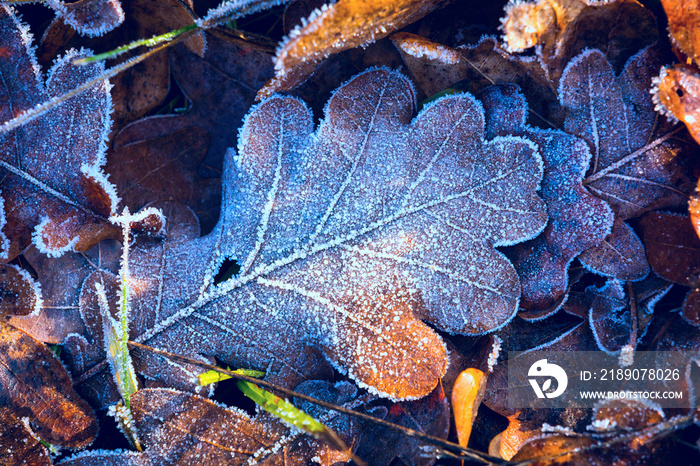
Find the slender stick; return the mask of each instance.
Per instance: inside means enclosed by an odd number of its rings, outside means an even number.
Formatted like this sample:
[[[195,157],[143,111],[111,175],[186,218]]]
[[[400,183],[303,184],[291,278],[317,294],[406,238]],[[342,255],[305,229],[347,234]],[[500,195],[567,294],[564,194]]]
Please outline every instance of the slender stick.
[[[464,456],[484,464],[506,464],[505,460],[493,457],[477,451],[469,449],[443,439],[426,434],[359,412],[338,406],[291,390],[266,381],[247,376],[209,364],[135,342],[129,340],[128,345],[133,349],[141,349],[168,358],[225,374],[234,379],[245,381],[277,391],[289,397],[297,398],[341,413],[368,421],[400,432],[405,435],[419,439],[449,451],[456,451]]]

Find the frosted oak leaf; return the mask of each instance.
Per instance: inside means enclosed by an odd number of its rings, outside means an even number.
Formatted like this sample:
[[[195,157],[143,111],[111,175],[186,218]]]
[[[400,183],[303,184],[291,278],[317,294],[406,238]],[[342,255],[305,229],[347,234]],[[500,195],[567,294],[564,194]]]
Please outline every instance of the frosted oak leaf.
[[[326,117],[314,133],[311,111],[297,98],[272,97],[252,109],[241,130],[237,154],[228,152],[223,179],[223,206],[218,226],[207,236],[198,238],[191,232],[171,233],[165,245],[153,241],[140,252],[135,244],[130,261],[140,325],[132,334],[134,340],[177,353],[218,358],[233,366],[268,369],[292,364],[307,347],[317,348],[338,369],[364,387],[399,400],[428,395],[445,371],[448,356],[441,338],[421,320],[452,333],[479,334],[503,327],[517,312],[521,286],[512,264],[493,246],[512,244],[535,236],[544,228],[547,218],[543,201],[535,194],[542,176],[542,161],[531,141],[511,136],[485,141],[483,108],[468,94],[445,97],[426,107],[412,120],[416,100],[409,80],[397,73],[381,69],[362,73],[338,89],[326,107]],[[156,359],[140,365],[137,351],[135,363],[154,378],[175,377],[190,381],[192,374]],[[233,277],[217,285],[213,278],[225,259],[237,261],[241,270]]]

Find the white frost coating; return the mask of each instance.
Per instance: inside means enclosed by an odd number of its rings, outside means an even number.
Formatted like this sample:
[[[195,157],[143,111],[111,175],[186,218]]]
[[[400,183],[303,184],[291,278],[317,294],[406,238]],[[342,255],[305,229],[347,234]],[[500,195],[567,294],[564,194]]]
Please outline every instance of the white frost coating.
[[[2,230],[6,226],[7,222],[6,216],[4,208],[4,199],[2,196],[2,192],[0,189],[0,259],[9,259],[10,240],[7,236]]]
[[[437,43],[427,44],[421,41],[413,40],[408,41],[404,41],[399,44],[401,49],[407,54],[419,59],[424,58],[445,64],[452,65],[456,64],[460,61],[461,55],[452,48]]]
[[[41,223],[37,224],[32,235],[32,240],[38,251],[47,255],[50,257],[59,257],[66,252],[70,251],[74,251],[74,248],[78,241],[78,237],[73,238],[65,244],[65,246],[58,248],[54,246],[53,247],[45,243],[43,228],[52,221],[47,217],[42,217]]]
[[[669,68],[665,66],[661,68],[659,76],[652,77],[652,86],[649,92],[652,96],[652,100],[655,105],[654,110],[660,114],[666,117],[667,120],[672,123],[677,123],[679,121],[671,111],[664,105],[659,96],[659,85],[667,76]]]
[[[590,49],[586,48],[579,54],[570,60],[566,67],[563,70],[557,91],[558,99],[559,97],[560,102],[563,101],[566,89],[564,84],[565,78],[571,71],[571,69],[577,66],[589,56],[595,54],[603,54],[597,49]]]
[[[495,335],[493,337],[494,341],[493,343],[491,352],[489,354],[487,362],[488,368],[489,373],[493,372],[493,369],[497,363],[500,352],[502,348],[502,340],[499,336]]]
[[[34,76],[36,81],[35,84],[40,90],[44,91],[44,84],[41,78],[41,70],[36,58],[36,46],[32,45],[33,41],[33,36],[28,25],[22,23],[21,16],[17,14],[16,10],[11,6],[2,4],[0,7],[4,9],[12,20],[19,35],[20,39],[26,50],[26,55],[30,60]]]
[[[209,10],[206,15],[202,18],[195,20],[196,25],[205,29],[219,25],[226,21],[230,21],[235,19],[283,4],[290,0],[225,0],[218,6]]]
[[[98,37],[116,28],[124,21],[125,16],[119,0],[93,0],[86,7],[84,3],[76,8],[75,4],[68,6],[59,0],[47,0],[48,5],[55,10],[58,16],[62,18],[65,23],[71,26],[82,35],[86,35],[89,37]],[[93,8],[99,8],[100,15],[94,16]],[[86,10],[82,12],[78,11],[81,7]],[[100,7],[95,7],[98,2]]]
[[[618,364],[622,367],[626,367],[631,366],[634,362],[634,353],[635,349],[632,345],[628,344],[623,346],[620,353],[618,360]]]
[[[34,298],[34,302],[33,309],[30,314],[26,315],[28,317],[40,315],[39,314],[43,306],[43,301],[42,297],[41,286],[39,282],[34,280],[28,271],[17,266],[12,264],[6,264],[6,266],[15,269],[22,279],[23,279],[33,292]]]

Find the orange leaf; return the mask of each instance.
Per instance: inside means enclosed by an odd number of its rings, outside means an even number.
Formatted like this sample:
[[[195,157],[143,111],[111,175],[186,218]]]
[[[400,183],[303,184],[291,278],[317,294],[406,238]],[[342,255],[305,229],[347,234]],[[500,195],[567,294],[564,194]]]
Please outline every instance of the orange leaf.
[[[476,414],[483,397],[486,384],[486,376],[481,370],[474,368],[468,368],[459,375],[456,379],[452,394],[452,405],[459,444],[465,447],[467,446]]]

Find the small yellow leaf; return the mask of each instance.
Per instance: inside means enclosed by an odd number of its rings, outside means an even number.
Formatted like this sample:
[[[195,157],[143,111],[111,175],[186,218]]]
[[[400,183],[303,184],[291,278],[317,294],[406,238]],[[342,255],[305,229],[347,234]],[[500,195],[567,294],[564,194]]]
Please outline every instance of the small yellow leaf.
[[[455,382],[452,393],[452,405],[459,444],[464,447],[467,446],[476,414],[483,397],[486,384],[486,376],[482,371],[474,368],[468,368],[459,375]]]

